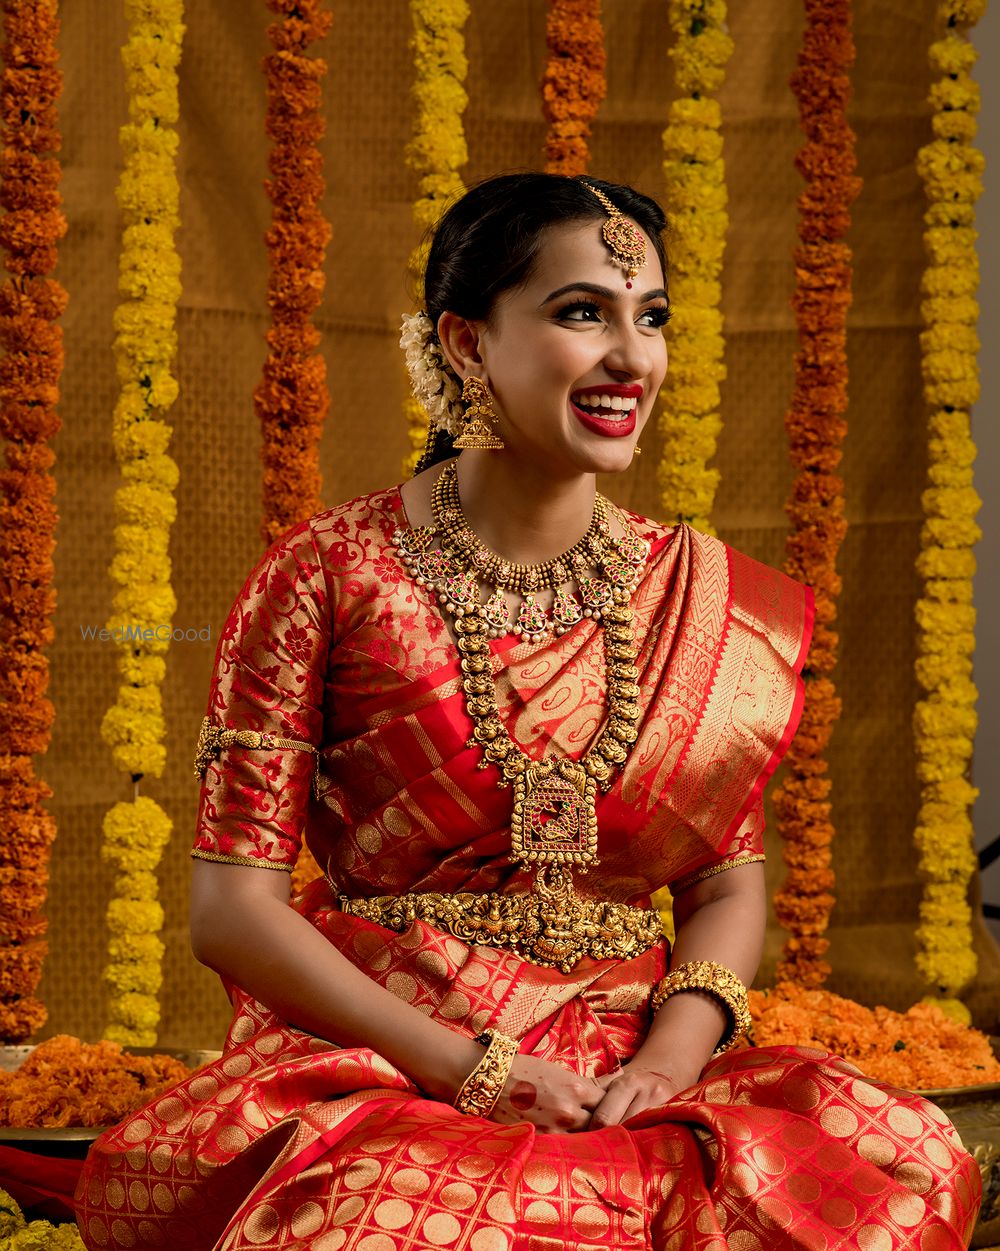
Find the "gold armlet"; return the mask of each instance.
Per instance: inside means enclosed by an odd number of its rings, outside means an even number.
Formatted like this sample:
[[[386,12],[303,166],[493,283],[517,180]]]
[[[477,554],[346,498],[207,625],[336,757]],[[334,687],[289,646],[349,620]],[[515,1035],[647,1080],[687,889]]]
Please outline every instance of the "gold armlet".
[[[212,725],[207,715],[203,720],[197,742],[194,763],[194,777],[203,778],[210,762],[218,758],[223,748],[237,746],[253,749],[294,749],[308,751],[316,756],[312,782],[313,797],[319,798],[320,757],[317,749],[311,744],[302,741],[280,737],[268,732],[237,730]]]
[[[713,1053],[713,1057],[721,1055],[735,1046],[750,1027],[751,1021],[746,987],[737,974],[723,965],[710,961],[695,961],[680,965],[665,976],[652,991],[651,1006],[655,1015],[667,998],[676,993],[694,990],[709,994],[721,1002],[729,1018],[729,1028]]]
[[[477,1036],[476,1041],[485,1044],[487,1049],[479,1063],[465,1081],[457,1094],[454,1105],[463,1114],[487,1117],[497,1102],[505,1084],[514,1059],[518,1052],[518,1041],[495,1030],[488,1030]]]
[[[706,879],[745,865],[766,861],[763,853],[745,853],[728,860],[716,863],[695,871],[683,877],[670,885],[670,894],[675,896],[695,884]]]

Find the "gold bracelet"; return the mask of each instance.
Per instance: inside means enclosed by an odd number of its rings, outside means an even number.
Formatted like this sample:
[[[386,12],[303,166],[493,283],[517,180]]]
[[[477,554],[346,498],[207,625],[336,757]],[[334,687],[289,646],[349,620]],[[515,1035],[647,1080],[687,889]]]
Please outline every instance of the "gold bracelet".
[[[518,1041],[495,1030],[487,1030],[477,1036],[476,1041],[484,1044],[487,1048],[483,1057],[464,1082],[455,1099],[454,1106],[463,1114],[487,1117],[497,1102],[505,1084],[514,1059],[518,1052]]]
[[[668,973],[656,986],[651,997],[651,1006],[655,1015],[666,999],[675,993],[692,990],[699,990],[711,995],[722,1003],[729,1018],[729,1027],[713,1054],[713,1058],[730,1050],[750,1027],[751,1021],[746,987],[736,973],[721,964],[705,960],[685,963]]]

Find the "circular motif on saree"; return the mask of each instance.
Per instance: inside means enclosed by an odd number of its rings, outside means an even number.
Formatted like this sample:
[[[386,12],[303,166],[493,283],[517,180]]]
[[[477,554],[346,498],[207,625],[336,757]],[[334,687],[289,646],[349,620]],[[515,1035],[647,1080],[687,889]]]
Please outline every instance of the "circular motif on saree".
[[[355,835],[356,840],[363,850],[370,854],[375,854],[380,851],[383,843],[382,835],[376,827],[368,823],[363,823],[356,828]]]
[[[258,1245],[271,1241],[275,1238],[282,1226],[278,1212],[268,1204],[260,1204],[251,1211],[243,1226],[243,1235],[248,1242]]]
[[[434,951],[422,951],[416,956],[415,965],[419,971],[431,977],[442,978],[447,977],[449,970],[448,965],[441,953]]]
[[[461,1225],[455,1217],[447,1213],[438,1213],[428,1216],[423,1224],[422,1231],[424,1238],[435,1246],[448,1246],[454,1243],[459,1237],[461,1233]]]
[[[516,1219],[516,1215],[507,1195],[500,1193],[490,1196],[487,1202],[486,1208],[488,1215],[494,1220],[500,1223],[513,1224]]]
[[[471,1003],[467,995],[457,991],[451,991],[443,999],[439,1009],[442,1015],[450,1019],[458,1019],[468,1014],[471,1008]]]
[[[338,1205],[331,1218],[332,1222],[336,1225],[342,1225],[353,1220],[364,1210],[365,1200],[359,1196],[352,1196]]]
[[[876,1133],[866,1133],[858,1141],[857,1148],[862,1158],[877,1167],[884,1168],[895,1160],[897,1154],[895,1146],[885,1135]]]
[[[101,1246],[107,1245],[108,1241],[108,1230],[104,1221],[99,1217],[93,1217],[88,1221],[87,1228],[92,1242]]]
[[[761,1171],[770,1175],[777,1175],[783,1172],[787,1166],[785,1157],[773,1147],[765,1144],[761,1144],[751,1150],[751,1157],[754,1163]]]
[[[252,1068],[250,1057],[243,1053],[228,1057],[222,1064],[222,1070],[229,1079],[237,1079],[246,1075]]]
[[[469,985],[475,988],[483,986],[490,978],[493,970],[480,962],[471,955],[467,965],[462,971],[463,980]]]
[[[362,1157],[351,1162],[344,1175],[343,1183],[348,1189],[357,1190],[372,1185],[378,1178],[382,1171],[382,1164],[377,1160],[366,1157]]]
[[[825,1201],[822,1205],[821,1210],[823,1218],[827,1223],[836,1228],[846,1228],[857,1220],[857,1210],[854,1204],[846,1198],[840,1197],[835,1197]]]
[[[142,1182],[138,1180],[134,1180],[129,1187],[129,1200],[133,1208],[144,1212],[150,1205],[150,1195],[147,1186]]]
[[[418,985],[416,981],[410,974],[402,972],[396,972],[389,975],[386,981],[386,986],[389,991],[398,998],[411,1004],[416,997],[418,989]]]
[[[926,1207],[924,1201],[912,1194],[897,1194],[890,1195],[888,1202],[889,1212],[892,1218],[900,1225],[907,1228],[917,1225],[923,1217]]]
[[[448,1155],[448,1150],[443,1144],[432,1140],[416,1141],[410,1144],[407,1149],[408,1156],[419,1164],[430,1165],[437,1164]]]
[[[358,1244],[358,1251],[397,1251],[397,1245],[395,1240],[386,1234],[372,1234],[362,1238]]]
[[[303,1203],[295,1210],[290,1219],[290,1226],[292,1234],[298,1238],[307,1237],[316,1232],[322,1225],[324,1214],[324,1208],[319,1204],[311,1200]]]
[[[782,1087],[782,1096],[787,1107],[796,1111],[808,1111],[815,1107],[820,1098],[820,1089],[816,1082],[810,1078],[790,1078]]]
[[[607,1213],[603,1210],[593,1205],[583,1205],[573,1211],[572,1220],[574,1231],[582,1238],[601,1238],[606,1232],[610,1223]]]
[[[918,1137],[923,1131],[925,1127],[924,1122],[913,1110],[897,1104],[889,1110],[886,1118],[891,1128],[903,1137],[912,1139]]]
[[[851,1083],[850,1091],[851,1097],[858,1103],[865,1107],[881,1107],[888,1101],[888,1095],[863,1080],[856,1080]]]
[[[818,1179],[812,1175],[801,1173],[792,1173],[786,1180],[785,1185],[790,1196],[798,1202],[804,1205],[810,1205],[818,1201],[822,1193],[822,1187]]]
[[[547,1200],[533,1200],[524,1211],[524,1219],[529,1222],[541,1225],[555,1225],[559,1223],[559,1213],[555,1206]]]
[[[856,1238],[861,1251],[893,1251],[893,1241],[891,1235],[885,1230],[880,1227],[868,1224],[857,1231]]]
[[[471,1251],[509,1251],[510,1243],[507,1235],[501,1229],[494,1227],[481,1227],[474,1232],[470,1240]]]
[[[410,1203],[403,1199],[397,1198],[384,1200],[377,1205],[374,1211],[374,1217],[377,1224],[384,1229],[399,1229],[413,1221],[414,1211]]]
[[[550,1165],[536,1161],[529,1161],[524,1167],[523,1180],[530,1189],[542,1193],[549,1193],[559,1185],[559,1176],[556,1170]]]
[[[112,1222],[110,1231],[113,1239],[121,1246],[129,1248],[135,1245],[135,1235],[131,1227],[123,1221],[117,1219]]]
[[[729,1238],[729,1246],[732,1251],[761,1251],[762,1245],[758,1237],[750,1231],[734,1231]]]
[[[312,1251],[340,1251],[347,1238],[347,1232],[341,1229],[337,1229],[328,1232],[320,1236],[312,1245]]]
[[[198,1192],[191,1187],[186,1185],[181,1185],[178,1189],[177,1196],[177,1200],[180,1206],[189,1210],[201,1206]]]
[[[131,1169],[136,1172],[140,1172],[144,1170],[147,1162],[147,1149],[143,1144],[125,1151],[125,1157],[128,1164]]]
[[[775,1195],[766,1193],[760,1200],[758,1204],[758,1211],[761,1215],[765,1224],[770,1223],[779,1228],[785,1229],[789,1228],[792,1222],[792,1213],[788,1205]]]
[[[914,1161],[907,1161],[897,1167],[894,1171],[894,1179],[909,1190],[918,1195],[924,1195],[930,1190],[934,1182],[933,1174],[923,1165]]]
[[[371,1153],[383,1154],[392,1151],[399,1145],[400,1139],[398,1135],[383,1135],[377,1138],[368,1140],[367,1144],[367,1148]]]
[[[837,1138],[846,1138],[857,1132],[859,1125],[857,1116],[848,1108],[836,1106],[826,1106],[820,1115],[820,1123],[825,1132]]]
[[[441,1192],[441,1199],[448,1207],[462,1211],[474,1205],[478,1196],[477,1191],[471,1186],[463,1182],[454,1182],[447,1185]]]
[[[414,1196],[424,1193],[430,1185],[430,1178],[427,1173],[422,1170],[414,1168],[404,1168],[390,1176],[389,1183],[399,1194]]]
[[[126,1142],[133,1143],[138,1143],[143,1141],[151,1135],[152,1131],[152,1127],[148,1121],[143,1118],[139,1118],[128,1123],[123,1132],[123,1137]]]
[[[104,1198],[109,1206],[116,1209],[120,1208],[124,1205],[125,1199],[125,1190],[123,1185],[118,1178],[112,1178],[107,1184],[104,1193]],[[92,1198],[92,1202],[100,1202],[100,1192],[98,1188],[98,1194],[96,1198]]]
[[[152,1198],[154,1206],[161,1212],[167,1213],[173,1211],[175,1206],[174,1198],[171,1190],[163,1183],[156,1183],[153,1188],[152,1193]]]
[[[948,1145],[939,1138],[929,1137],[922,1145],[923,1152],[931,1163],[939,1167],[947,1167],[951,1164],[953,1155]]]
[[[456,1163],[457,1170],[463,1177],[474,1178],[479,1178],[494,1170],[496,1162],[490,1157],[480,1154],[462,1155]]]
[[[163,1232],[158,1227],[149,1221],[143,1220],[138,1223],[137,1230],[140,1240],[140,1245],[145,1248],[162,1246],[165,1240]]]

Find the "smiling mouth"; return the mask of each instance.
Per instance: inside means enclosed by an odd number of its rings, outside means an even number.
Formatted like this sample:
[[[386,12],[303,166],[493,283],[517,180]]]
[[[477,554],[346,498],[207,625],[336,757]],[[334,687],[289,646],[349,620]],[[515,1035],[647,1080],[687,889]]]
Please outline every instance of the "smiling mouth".
[[[571,402],[575,408],[587,415],[605,422],[627,421],[634,419],[639,397],[612,395],[601,392],[588,393],[571,396]]]

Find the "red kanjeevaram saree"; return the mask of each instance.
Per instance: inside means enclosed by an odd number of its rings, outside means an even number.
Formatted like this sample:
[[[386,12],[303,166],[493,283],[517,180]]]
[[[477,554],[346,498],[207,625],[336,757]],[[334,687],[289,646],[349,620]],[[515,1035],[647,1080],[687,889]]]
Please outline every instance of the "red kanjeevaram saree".
[[[81,1232],[89,1248],[237,1249],[559,1251],[571,1246],[609,1251],[752,1251],[773,1248],[945,1251],[965,1247],[979,1207],[980,1175],[943,1113],[916,1095],[879,1086],[836,1057],[789,1047],[739,1050],[709,1063],[699,1083],[662,1107],[600,1131],[555,1136],[470,1116],[425,1096],[406,1075],[370,1049],[335,1045],[300,1031],[234,989],[235,1016],[221,1058],[98,1139],[76,1191]],[[523,962],[515,953],[464,943],[419,921],[400,934],[339,911],[335,896],[521,889],[529,875],[508,860],[511,793],[471,748],[454,646],[430,594],[407,578],[390,542],[406,519],[397,489],[334,508],[296,527],[264,554],[232,608],[219,644],[208,710],[212,724],[272,732],[320,746],[319,796],[311,794],[314,756],[300,750],[226,749],[205,773],[194,854],[281,871],[293,866],[302,832],[325,874],[294,905],[367,976],[424,1012],[471,1037],[490,1025],[519,1038],[523,1051],[597,1077],[628,1061],[649,1030],[649,992],[668,966],[666,942],[629,961],[582,959],[569,975]],[[576,879],[579,892],[646,906],[651,890],[761,848],[761,793],[797,725],[812,599],[802,587],[707,536],[630,518],[654,548],[634,599],[644,712],[640,737],[613,789],[598,801],[600,865]],[[604,717],[602,630],[587,618],[555,642],[494,644],[499,703],[513,735],[529,754],[583,754]]]

